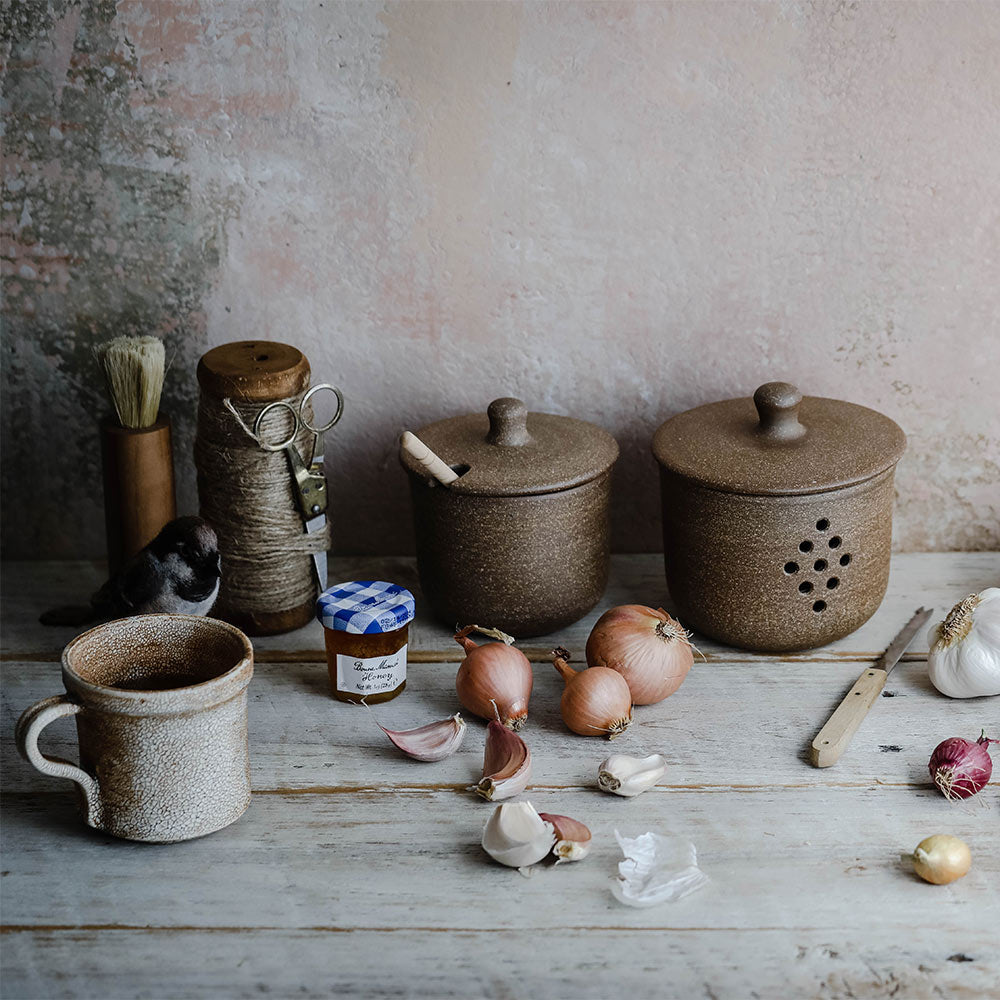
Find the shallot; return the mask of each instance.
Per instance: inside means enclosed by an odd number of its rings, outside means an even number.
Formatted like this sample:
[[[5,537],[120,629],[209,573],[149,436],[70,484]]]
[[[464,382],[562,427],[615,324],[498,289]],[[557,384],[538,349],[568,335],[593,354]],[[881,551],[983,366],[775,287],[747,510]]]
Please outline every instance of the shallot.
[[[992,762],[988,749],[990,743],[1000,741],[986,738],[984,731],[976,742],[957,737],[944,740],[934,749],[929,762],[929,772],[935,784],[947,799],[964,799],[976,794],[989,782],[992,772]]]
[[[948,835],[933,835],[922,840],[913,853],[901,857],[911,863],[917,875],[926,881],[935,884],[948,884],[964,876],[971,868],[971,853],[967,844],[958,838]]]
[[[606,667],[618,671],[627,681],[633,704],[641,705],[657,703],[676,692],[693,664],[693,653],[688,632],[674,619],[661,608],[656,610],[640,605],[623,605],[609,610],[599,618],[591,633],[586,646],[587,665]]]
[[[628,685],[620,673],[606,667],[591,667],[578,672],[568,665],[569,652],[560,647],[553,650],[554,664],[566,684],[561,700],[561,715],[568,728],[579,735],[602,736],[613,739],[628,728],[632,721],[632,703]]]
[[[489,631],[468,625],[453,637],[467,652],[456,676],[456,689],[460,703],[471,713],[489,720],[499,717],[502,724],[511,730],[520,730],[526,722],[533,679],[531,664],[523,653],[505,641],[487,643],[478,645],[468,637],[471,631]],[[503,635],[494,631],[488,632],[494,635]]]

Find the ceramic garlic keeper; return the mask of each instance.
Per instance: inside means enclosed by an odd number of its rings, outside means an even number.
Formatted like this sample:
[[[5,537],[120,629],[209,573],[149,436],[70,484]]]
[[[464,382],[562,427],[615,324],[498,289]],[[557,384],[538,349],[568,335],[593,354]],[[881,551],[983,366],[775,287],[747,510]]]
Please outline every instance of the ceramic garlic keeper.
[[[753,396],[696,407],[667,420],[656,432],[651,448],[659,464],[667,583],[681,622],[729,645],[764,652],[792,651],[820,646],[850,634],[873,615],[885,593],[889,574],[894,469],[905,448],[905,435],[896,423],[876,411],[847,402],[803,395],[791,384],[774,382],[761,386]]]
[[[451,626],[474,624],[499,628],[518,638],[543,634],[578,620],[602,597],[608,577],[610,472],[619,452],[613,436],[588,422],[562,416],[529,412],[519,399],[505,398],[492,401],[486,414],[472,414],[439,421],[417,431],[421,440],[460,475],[448,488],[430,479],[405,451],[400,458],[408,474],[412,494],[419,575],[424,595],[434,612]]]

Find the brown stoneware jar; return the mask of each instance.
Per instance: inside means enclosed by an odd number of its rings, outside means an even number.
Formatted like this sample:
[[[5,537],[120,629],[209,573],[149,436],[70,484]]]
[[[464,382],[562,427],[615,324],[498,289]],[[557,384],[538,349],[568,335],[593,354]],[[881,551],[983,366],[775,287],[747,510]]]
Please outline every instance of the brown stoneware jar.
[[[471,414],[436,422],[417,431],[420,439],[460,476],[447,488],[428,477],[406,452],[400,458],[409,476],[413,502],[419,574],[424,594],[434,612],[452,626],[472,623],[501,629],[519,638],[543,634],[581,619],[602,597],[608,577],[610,473],[619,451],[613,436],[590,423],[562,416],[529,412],[518,398],[494,399],[486,414]]]
[[[820,646],[850,634],[873,615],[885,594],[889,573],[894,469],[905,448],[905,435],[896,423],[876,411],[847,402],[803,395],[792,385],[776,381],[759,387],[754,396],[695,407],[668,420],[656,431],[651,448],[660,466],[663,528],[667,582],[681,622],[729,645],[765,652],[793,651]]]

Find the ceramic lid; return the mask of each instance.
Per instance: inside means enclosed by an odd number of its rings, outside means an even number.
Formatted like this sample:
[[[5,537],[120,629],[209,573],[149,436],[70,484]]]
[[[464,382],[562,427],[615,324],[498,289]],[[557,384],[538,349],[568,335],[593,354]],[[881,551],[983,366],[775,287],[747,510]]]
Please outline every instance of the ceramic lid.
[[[447,488],[456,493],[497,496],[534,495],[564,490],[586,483],[609,470],[618,456],[618,447],[614,438],[604,430],[585,421],[557,415],[528,412],[521,399],[501,398],[490,403],[487,412],[449,418],[423,427],[417,433],[418,437],[447,464],[459,471],[461,475]],[[403,452],[400,459],[407,470],[424,478],[426,474],[408,454]]]
[[[668,419],[655,433],[652,448],[657,461],[666,468],[701,485],[728,492],[758,495],[795,495],[830,491],[870,479],[896,464],[905,449],[905,434],[895,422],[874,410],[848,402],[820,397],[803,396],[794,385],[773,381],[759,387],[752,398],[741,398],[700,406]]]

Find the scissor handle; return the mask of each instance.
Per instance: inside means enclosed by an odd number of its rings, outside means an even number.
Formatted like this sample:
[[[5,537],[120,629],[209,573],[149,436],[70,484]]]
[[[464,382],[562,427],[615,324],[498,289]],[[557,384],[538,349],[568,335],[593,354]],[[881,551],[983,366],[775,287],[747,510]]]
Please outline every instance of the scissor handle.
[[[284,401],[276,401],[267,405],[258,413],[253,426],[253,433],[262,449],[273,452],[284,450],[293,444],[299,428],[300,417],[291,404]],[[260,432],[264,418],[270,411],[284,407],[291,413],[293,420],[292,429],[290,435],[279,443],[268,443],[261,439]]]
[[[310,388],[305,394],[300,405],[300,418],[304,426],[313,433],[319,435],[330,429],[338,422],[342,415],[344,407],[344,399],[340,390],[330,384],[322,383]],[[338,403],[335,414],[325,425],[317,427],[309,423],[304,416],[305,407],[312,396],[322,390],[329,390],[336,395]]]

